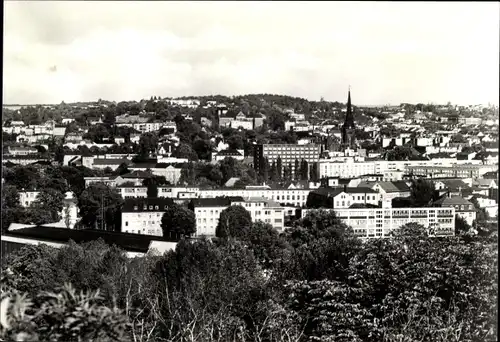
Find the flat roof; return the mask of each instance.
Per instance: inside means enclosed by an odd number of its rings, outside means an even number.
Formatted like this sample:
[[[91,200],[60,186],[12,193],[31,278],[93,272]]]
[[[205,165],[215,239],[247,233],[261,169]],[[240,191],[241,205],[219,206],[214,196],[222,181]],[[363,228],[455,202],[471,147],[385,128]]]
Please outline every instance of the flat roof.
[[[80,243],[103,239],[106,244],[115,245],[126,251],[147,253],[151,242],[152,241],[178,242],[171,239],[167,239],[161,236],[145,235],[97,230],[79,230],[63,228],[58,228],[39,226],[30,226],[32,227],[6,231],[2,236],[7,236],[31,239],[55,243],[67,243],[71,240]]]

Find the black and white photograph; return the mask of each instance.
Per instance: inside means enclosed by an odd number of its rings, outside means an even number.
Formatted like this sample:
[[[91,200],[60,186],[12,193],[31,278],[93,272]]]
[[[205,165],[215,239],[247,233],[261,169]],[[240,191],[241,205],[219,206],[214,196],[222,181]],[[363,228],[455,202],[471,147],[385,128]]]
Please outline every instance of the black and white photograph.
[[[500,36],[500,7],[498,2],[268,1],[5,1],[3,7],[0,342],[466,342],[494,342],[498,340],[498,203]]]

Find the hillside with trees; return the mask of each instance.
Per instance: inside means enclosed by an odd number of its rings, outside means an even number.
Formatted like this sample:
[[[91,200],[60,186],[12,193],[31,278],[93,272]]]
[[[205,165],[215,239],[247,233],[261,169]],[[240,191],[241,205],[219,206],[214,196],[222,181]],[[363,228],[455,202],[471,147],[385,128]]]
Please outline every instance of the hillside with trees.
[[[498,246],[496,237],[459,236],[446,238],[430,238],[425,228],[417,224],[406,224],[392,239],[372,239],[363,243],[332,213],[313,211],[281,235],[263,222],[253,223],[251,229],[224,229],[224,237],[213,241],[181,239],[175,250],[161,255],[151,254],[141,258],[128,259],[122,250],[98,241],[56,249],[41,245],[25,247],[4,261],[2,272],[2,307],[0,311],[0,338],[5,340],[44,341],[291,341],[355,341],[378,342],[424,341],[433,342],[464,341],[496,341],[496,299],[498,291]],[[191,221],[183,216],[183,222]]]

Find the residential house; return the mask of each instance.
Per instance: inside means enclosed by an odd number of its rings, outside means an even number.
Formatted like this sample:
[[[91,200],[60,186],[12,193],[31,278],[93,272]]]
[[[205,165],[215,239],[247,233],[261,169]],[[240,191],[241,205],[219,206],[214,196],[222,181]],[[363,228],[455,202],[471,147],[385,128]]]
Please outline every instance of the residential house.
[[[444,195],[434,203],[434,205],[442,208],[447,207],[451,207],[455,209],[455,213],[460,217],[466,221],[470,226],[476,218],[476,212],[473,204],[468,201],[460,196],[456,196]]]
[[[81,133],[68,133],[65,138],[65,143],[76,143],[78,144],[83,141],[83,134]]]
[[[38,154],[38,150],[37,149],[33,147],[17,146],[9,146],[7,149],[7,154],[13,156],[24,156]]]
[[[388,204],[390,207],[390,204],[394,198],[404,198],[409,197],[411,193],[410,188],[405,181],[395,181],[391,182],[383,181],[376,182],[361,182],[357,187],[363,187],[370,188],[374,190],[379,193],[379,201]]]
[[[218,152],[213,152],[212,155],[212,162],[218,162],[223,160],[226,158],[232,158],[241,161],[244,159],[244,150],[243,150],[226,149]]]
[[[320,188],[310,192],[306,204],[308,208],[348,208],[354,205],[364,205],[372,207],[377,207],[379,204],[379,194],[374,190],[369,188],[351,187],[343,186],[345,187],[329,188]]]
[[[124,199],[129,198],[144,198],[148,197],[147,194],[147,187],[143,186],[138,186],[132,182],[128,183],[128,182],[117,186],[116,188],[117,190]]]

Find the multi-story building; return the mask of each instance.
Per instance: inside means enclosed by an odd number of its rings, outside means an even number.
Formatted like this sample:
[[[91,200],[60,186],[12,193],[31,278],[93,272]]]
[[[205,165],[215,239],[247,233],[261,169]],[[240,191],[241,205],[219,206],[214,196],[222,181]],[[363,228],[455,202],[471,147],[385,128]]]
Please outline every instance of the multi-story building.
[[[429,177],[430,178],[436,177],[459,178],[476,178],[480,177],[486,173],[489,172],[498,170],[498,165],[486,165],[464,164],[456,165],[449,166],[408,166],[407,169],[408,173],[417,176]]]
[[[13,146],[9,146],[7,149],[7,153],[10,155],[15,156],[23,156],[37,154],[38,152],[39,151],[35,148],[31,147]]]
[[[435,205],[443,208],[447,207],[450,208],[454,208],[456,215],[460,217],[466,221],[470,226],[476,218],[476,211],[473,204],[468,201],[460,196],[443,196],[441,199],[435,202]]]
[[[289,205],[299,207],[305,206],[309,193],[312,189],[275,189],[267,186],[251,189],[200,189],[197,193],[199,198],[208,198],[225,197],[223,196],[232,197],[239,196],[245,198],[249,198],[260,197],[280,203],[282,205]]]
[[[395,198],[402,198],[410,196],[411,191],[409,187],[406,182],[402,181],[395,181],[391,182],[383,181],[379,181],[375,182],[362,182],[357,186],[362,187],[366,187],[374,190],[379,193],[379,201],[384,202],[391,202]]]
[[[231,205],[231,198],[203,198],[199,199],[193,199],[190,203],[190,208],[194,211],[196,219],[196,236],[215,236],[216,228],[218,224],[221,212]],[[242,201],[242,198],[234,198],[235,200]]]
[[[25,207],[29,207],[37,198],[40,192],[41,191],[32,190],[28,190],[24,191],[25,190],[17,192],[19,193],[19,201],[21,206]]]
[[[139,199],[126,199],[122,208],[122,222],[121,233],[127,233],[144,234],[149,235],[162,236],[163,232],[161,228],[161,219],[167,208],[173,204],[173,200],[166,198],[143,198]]]
[[[282,231],[284,227],[284,212],[285,208],[281,207],[278,203],[261,198],[250,198],[244,199],[241,197],[228,197],[224,198],[207,198],[193,199],[190,204],[190,208],[194,211],[196,218],[196,235],[213,237],[215,235],[221,212],[232,205],[239,205],[245,208],[249,213],[252,219],[252,222],[261,221],[269,224],[279,231]]]
[[[253,222],[261,221],[269,224],[279,232],[284,229],[284,216],[285,208],[280,206],[281,205],[271,200],[268,200],[264,198],[247,198],[241,201],[234,200],[231,204],[234,205],[240,205],[245,208],[249,212]]]
[[[244,150],[227,149],[217,152],[213,152],[212,155],[212,162],[216,163],[217,162],[224,160],[226,158],[232,158],[240,161],[244,160]]]
[[[141,186],[122,184],[124,185],[117,186],[117,189],[120,194],[124,199],[129,198],[146,198],[147,196],[147,187]]]
[[[402,226],[408,223],[417,223],[429,228],[434,236],[453,236],[455,227],[455,209],[452,207],[441,208],[433,207],[427,207],[423,208],[394,208],[374,209],[370,208],[342,209],[322,209],[329,211],[334,211],[339,219],[349,226],[353,228],[355,234],[361,238],[382,238],[389,237]],[[316,209],[302,209],[302,217],[306,216],[308,212]]]
[[[321,145],[311,144],[302,145],[288,144],[262,144],[258,145],[254,145],[254,167],[258,172],[262,164],[262,162],[266,157],[270,166],[274,163],[277,163],[279,157],[281,160],[282,166],[282,170],[286,167],[290,167],[293,176],[295,173],[295,161],[298,160],[299,162],[303,160],[307,161],[309,165],[318,162],[321,151]]]
[[[440,170],[457,169],[457,170],[471,168],[472,170],[477,169],[481,169],[484,165],[467,161],[460,161],[456,159],[446,158],[441,159],[421,160],[399,161],[389,161],[383,160],[356,162],[351,159],[346,159],[346,162],[340,162],[329,159],[320,159],[318,162],[319,178],[332,177],[352,178],[368,174],[375,174],[386,175],[383,180],[389,180],[389,175],[402,172],[411,173],[425,176],[427,173],[423,170],[431,170],[436,169]],[[486,165],[485,172],[489,171],[496,170],[494,166]]]
[[[66,192],[63,201],[63,208],[59,214],[61,218],[60,223],[65,227],[72,229],[78,221],[78,208],[76,199],[72,192]],[[31,206],[36,200],[40,192],[36,190],[27,191],[19,191],[19,201],[21,206],[27,208]]]
[[[310,192],[308,197],[307,206],[313,208],[348,208],[354,205],[365,205],[378,206],[379,202],[379,196],[376,191],[369,188],[357,187],[351,187],[343,186],[345,187],[329,188],[320,188]]]

